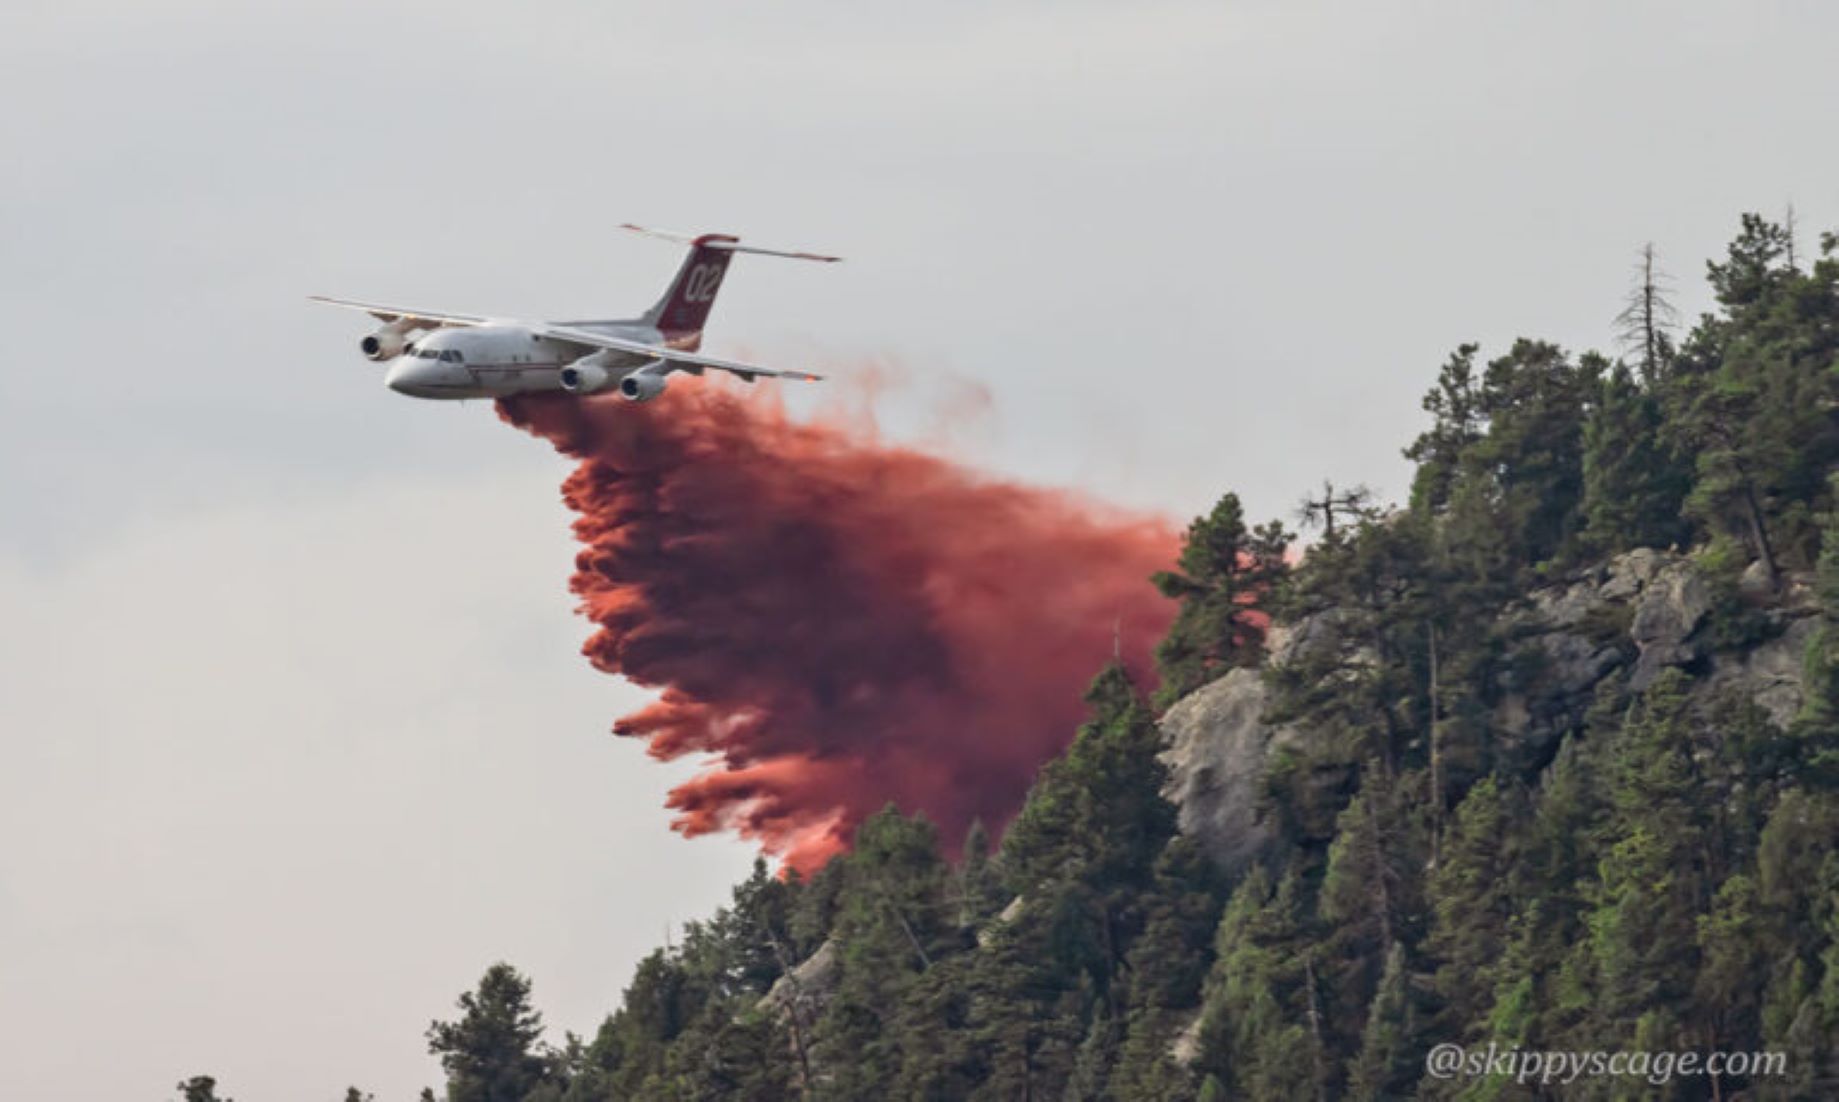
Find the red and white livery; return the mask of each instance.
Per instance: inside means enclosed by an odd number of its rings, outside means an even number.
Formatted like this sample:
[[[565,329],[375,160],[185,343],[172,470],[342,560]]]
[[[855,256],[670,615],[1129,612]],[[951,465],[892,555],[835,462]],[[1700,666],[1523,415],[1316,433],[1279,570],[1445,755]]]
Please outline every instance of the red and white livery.
[[[390,363],[385,383],[400,394],[429,399],[495,398],[554,389],[584,395],[613,389],[629,400],[642,402],[661,394],[671,373],[681,371],[699,375],[709,368],[727,372],[750,382],[759,376],[815,381],[821,376],[703,355],[698,351],[708,315],[735,253],[748,253],[835,263],[840,258],[810,253],[757,248],[724,234],[676,235],[626,225],[621,228],[689,245],[689,253],[659,301],[637,319],[539,322],[414,309],[315,296],[311,300],[369,313],[385,324],[360,340],[361,352],[373,361]]]

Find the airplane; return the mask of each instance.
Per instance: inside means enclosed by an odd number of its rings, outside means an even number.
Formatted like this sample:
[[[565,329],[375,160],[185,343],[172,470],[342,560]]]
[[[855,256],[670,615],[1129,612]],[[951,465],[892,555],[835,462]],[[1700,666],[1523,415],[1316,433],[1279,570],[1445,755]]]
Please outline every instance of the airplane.
[[[629,401],[646,402],[662,393],[673,371],[701,376],[708,368],[730,373],[749,383],[760,377],[816,381],[822,377],[805,371],[784,370],[699,354],[704,325],[733,255],[747,253],[832,263],[840,257],[747,246],[729,234],[680,235],[626,224],[620,228],[690,246],[688,254],[658,303],[636,319],[540,322],[414,309],[316,296],[311,301],[367,312],[385,324],[360,340],[360,351],[373,362],[390,362],[385,385],[401,394],[424,399],[494,398],[558,390],[584,396],[612,389]]]

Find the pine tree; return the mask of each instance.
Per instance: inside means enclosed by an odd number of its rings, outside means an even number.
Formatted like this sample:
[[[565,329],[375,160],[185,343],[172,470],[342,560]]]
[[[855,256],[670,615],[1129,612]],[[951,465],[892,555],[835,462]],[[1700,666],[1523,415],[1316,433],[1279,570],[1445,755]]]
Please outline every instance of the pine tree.
[[[664,1070],[653,1093],[655,1097],[690,1102],[708,1099],[726,1099],[735,1102],[775,1102],[798,1095],[788,1033],[772,1013],[754,1006],[738,1007],[730,1002],[711,1000],[670,1047]]]
[[[1691,466],[1680,460],[1662,438],[1663,415],[1658,398],[1637,384],[1626,367],[1618,363],[1607,373],[1600,397],[1584,428],[1581,555],[1600,557],[1636,547],[1664,547],[1685,544],[1691,533],[1681,512],[1691,483]]]
[[[1415,1008],[1409,991],[1405,949],[1396,941],[1389,946],[1375,994],[1367,1013],[1360,1048],[1349,1069],[1349,1097],[1377,1100],[1411,1098],[1413,1085],[1423,1069],[1424,1048],[1419,1039]]]
[[[1574,366],[1557,346],[1542,341],[1517,340],[1506,355],[1488,363],[1478,401],[1488,424],[1487,434],[1464,452],[1459,478],[1478,490],[1490,504],[1491,523],[1507,537],[1508,569],[1543,563],[1564,547],[1578,524],[1577,507],[1583,492],[1582,430],[1599,385],[1602,360],[1591,356]]]
[[[1839,429],[1831,415],[1839,390],[1832,368],[1839,353],[1839,261],[1827,251],[1808,273],[1787,265],[1786,231],[1756,215],[1748,215],[1724,262],[1709,265],[1710,280],[1725,316],[1705,319],[1686,342],[1667,389],[1670,431],[1697,460],[1697,480],[1687,506],[1711,527],[1742,539],[1774,582],[1785,565],[1812,561],[1816,532],[1813,517],[1827,505],[1825,480],[1839,454]]]
[[[1132,942],[1126,958],[1125,1033],[1109,1088],[1110,1096],[1124,1099],[1175,1097],[1195,1090],[1190,1071],[1175,1064],[1169,1053],[1178,1035],[1192,1024],[1199,1007],[1221,908],[1217,872],[1192,838],[1172,838],[1157,858],[1152,885],[1142,896],[1143,929]]]
[[[1433,427],[1418,437],[1402,454],[1418,466],[1411,493],[1412,510],[1432,514],[1442,513],[1450,502],[1463,454],[1481,438],[1486,423],[1478,393],[1474,362],[1480,345],[1469,343],[1459,346],[1439,372],[1437,386],[1423,397],[1421,407],[1433,417]]]
[[[1318,911],[1330,930],[1329,939],[1349,957],[1376,967],[1391,944],[1417,935],[1413,927],[1421,892],[1415,870],[1423,868],[1425,855],[1421,834],[1407,817],[1393,780],[1375,760],[1363,772],[1361,788],[1339,817],[1336,836],[1329,849]],[[1342,985],[1355,1005],[1363,1006],[1370,991],[1370,968],[1362,967]]]
[[[1803,657],[1804,704],[1791,727],[1801,758],[1814,779],[1825,787],[1839,786],[1839,509],[1832,509],[1821,515],[1820,546],[1815,573],[1814,593],[1820,610],[1816,629],[1809,639]],[[1835,497],[1839,497],[1839,474],[1831,478]]]
[[[1162,684],[1157,696],[1158,705],[1166,705],[1234,667],[1254,664],[1261,652],[1264,631],[1268,618],[1260,609],[1272,586],[1285,573],[1284,553],[1291,539],[1276,522],[1248,530],[1238,497],[1228,492],[1207,516],[1198,518],[1190,525],[1176,570],[1159,572],[1151,579],[1164,595],[1181,603],[1176,620],[1155,653]]]
[[[1490,776],[1472,786],[1457,809],[1427,888],[1433,920],[1426,948],[1437,963],[1436,986],[1444,1001],[1444,1028],[1449,1037],[1476,1037],[1497,990],[1513,909],[1512,885],[1508,877],[1518,859],[1509,805],[1495,778]]]
[[[670,1045],[686,1030],[701,1006],[700,994],[675,954],[658,949],[641,960],[616,1012],[604,1022],[583,1055],[581,1067],[566,1097],[572,1102],[594,1102],[639,1096],[646,1084],[663,1075]]]
[[[967,834],[957,875],[957,923],[968,928],[981,925],[1002,909],[1010,897],[1004,890],[1002,873],[999,864],[995,861],[989,834],[981,820],[974,820]]]
[[[1761,833],[1757,850],[1755,950],[1764,960],[1758,971],[1767,977],[1760,1012],[1763,1047],[1790,1053],[1790,1069],[1797,1082],[1767,1085],[1765,1097],[1817,1097],[1816,1081],[1825,1080],[1828,1087],[1837,1081],[1832,1053],[1839,1050],[1839,1016],[1832,1015],[1835,916],[1839,909],[1839,801],[1829,789],[1811,792],[1791,788],[1781,796]]]
[[[1161,794],[1168,773],[1160,758],[1162,735],[1124,667],[1113,663],[1096,677],[1085,695],[1091,716],[1062,757],[1046,765],[1003,843],[1002,864],[1016,891],[1057,881],[1113,884],[1118,891],[1147,881],[1156,857],[1176,829],[1175,810]]]
[[[836,991],[815,1027],[812,1061],[826,1069],[830,1077],[824,1095],[845,1098],[868,1097],[895,1078],[906,1059],[904,1038],[895,1027],[901,1002],[949,947],[954,934],[948,889],[949,873],[939,853],[936,830],[922,818],[905,818],[891,805],[865,821],[856,834],[854,851],[843,859],[844,882],[832,935],[838,943],[841,975]]]
[[[174,1088],[180,1092],[180,1102],[234,1102],[232,1098],[224,1097],[220,1098],[216,1093],[216,1079],[207,1075],[199,1075],[178,1083]]]
[[[1709,902],[1706,831],[1701,814],[1707,795],[1698,783],[1692,760],[1692,739],[1683,675],[1672,669],[1655,682],[1633,708],[1618,737],[1612,762],[1610,817],[1600,841],[1601,880],[1588,921],[1594,965],[1600,977],[1595,1011],[1599,1036],[1610,1037],[1643,1014],[1657,1013],[1674,1022],[1688,1005],[1700,958],[1696,918]]]
[[[452,1023],[434,1022],[426,1033],[430,1054],[438,1057],[448,1077],[447,1102],[520,1102],[549,1076],[547,1062],[537,1047],[543,1031],[541,1016],[530,1006],[530,982],[508,964],[498,963],[487,970],[476,991],[463,993],[457,1003],[463,1015]]]
[[[1697,941],[1701,963],[1693,994],[1697,1017],[1707,1018],[1709,1047],[1737,1050],[1759,1038],[1762,987],[1757,978],[1767,973],[1754,878],[1739,872],[1720,884],[1708,911],[1697,918]]]
[[[1292,869],[1274,888],[1262,866],[1254,866],[1235,890],[1222,916],[1215,943],[1216,962],[1208,975],[1201,1023],[1199,1072],[1220,1082],[1230,1097],[1324,1099],[1330,1095],[1332,1072],[1322,1002],[1314,967],[1315,949],[1304,921],[1301,876]]]

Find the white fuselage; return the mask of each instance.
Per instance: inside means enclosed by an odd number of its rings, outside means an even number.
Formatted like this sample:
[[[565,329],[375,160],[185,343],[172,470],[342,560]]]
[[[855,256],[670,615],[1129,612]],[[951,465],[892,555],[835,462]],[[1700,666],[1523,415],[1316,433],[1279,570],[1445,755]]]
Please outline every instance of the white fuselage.
[[[509,324],[437,329],[422,333],[390,363],[385,385],[402,394],[425,399],[497,398],[534,392],[565,390],[562,373],[573,364],[589,360],[605,370],[614,383],[624,376],[658,361],[643,356],[595,349],[546,337],[522,327]],[[596,323],[575,323],[606,334],[654,344],[666,343],[658,329],[639,323]]]
[[[384,325],[360,339],[358,348],[369,361],[389,364],[385,384],[399,393],[425,399],[496,398],[550,391],[589,395],[610,391],[631,402],[647,402],[661,395],[674,372],[699,376],[712,369],[751,383],[760,377],[812,381],[822,377],[807,371],[782,369],[700,353],[703,330],[733,254],[748,253],[832,262],[838,258],[744,245],[733,235],[707,234],[682,239],[691,247],[662,296],[644,314],[620,320],[542,321],[419,309],[311,295],[314,301],[367,314]]]

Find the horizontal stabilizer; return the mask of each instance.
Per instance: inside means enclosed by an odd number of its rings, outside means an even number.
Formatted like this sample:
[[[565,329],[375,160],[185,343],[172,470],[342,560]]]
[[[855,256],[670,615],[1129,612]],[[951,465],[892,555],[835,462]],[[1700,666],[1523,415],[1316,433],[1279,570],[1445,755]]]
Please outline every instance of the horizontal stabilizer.
[[[720,234],[692,235],[656,230],[628,223],[620,225],[622,229],[648,236],[681,244],[733,253],[746,253],[825,262],[839,262],[841,257],[802,251],[777,250],[742,244],[738,238]]]

